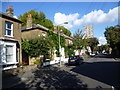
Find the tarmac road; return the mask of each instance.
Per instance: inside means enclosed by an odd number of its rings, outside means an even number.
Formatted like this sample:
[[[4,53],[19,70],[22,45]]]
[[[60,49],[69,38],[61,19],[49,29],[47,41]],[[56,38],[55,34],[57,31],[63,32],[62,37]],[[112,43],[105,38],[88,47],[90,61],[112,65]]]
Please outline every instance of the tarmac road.
[[[110,90],[114,90],[114,86],[116,88],[120,88],[120,80],[119,75],[120,77],[119,69],[120,63],[119,61],[115,61],[112,57],[104,55],[98,55],[94,57],[84,57],[84,63],[80,65],[76,66],[72,66],[62,65],[61,67],[58,65],[54,65],[40,69],[32,71],[29,71],[14,77],[4,80],[4,88],[18,88],[39,89],[50,89],[55,90],[61,88],[82,88],[87,89],[92,88],[96,88],[97,90],[101,88],[109,88]]]

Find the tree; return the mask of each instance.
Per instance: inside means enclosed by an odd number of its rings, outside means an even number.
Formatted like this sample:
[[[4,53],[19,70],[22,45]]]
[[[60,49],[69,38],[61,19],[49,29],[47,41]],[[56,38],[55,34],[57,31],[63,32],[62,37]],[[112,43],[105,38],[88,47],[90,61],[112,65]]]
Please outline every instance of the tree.
[[[90,38],[86,41],[88,41],[88,44],[90,47],[93,54],[94,49],[99,43],[97,38]]]
[[[46,56],[50,54],[50,50],[53,50],[54,44],[49,38],[49,37],[46,36],[46,37],[41,36],[41,37],[28,40],[23,41],[22,44],[22,49],[29,55],[27,56],[33,57],[37,57],[41,55],[44,55],[45,59],[46,57]]]
[[[59,26],[59,29],[62,30],[63,33],[68,36],[71,36],[71,32],[63,26]]]
[[[54,31],[50,30],[48,31],[48,35],[51,41],[54,43],[55,49],[57,49],[57,55],[60,55],[59,50],[59,36],[56,34],[52,32]],[[65,47],[65,38],[62,36],[60,36],[60,43],[61,47]]]
[[[109,49],[110,49],[108,45],[106,43],[105,45],[97,46],[96,47],[96,51],[98,51],[100,53],[104,52],[103,51],[104,49],[106,53],[109,53]]]
[[[120,55],[120,28],[115,27],[111,26],[111,27],[106,28],[105,34],[104,32],[107,42],[112,49],[113,53],[117,54],[115,55]]]
[[[42,20],[46,19],[46,15],[42,12],[40,12],[39,15],[40,20]]]
[[[73,41],[72,39],[73,43],[74,49],[79,50],[80,53],[81,49],[83,49],[83,47],[87,46],[86,39],[83,38],[84,35],[83,35],[81,30],[78,30],[73,36]]]
[[[22,15],[21,14],[18,18],[22,21],[23,21],[22,26],[26,26],[27,20],[29,14],[33,14],[32,15],[33,24],[39,24],[44,26],[48,28],[49,29],[53,30],[54,26],[51,20],[47,19],[46,20],[46,15],[42,12],[39,13],[39,12],[32,10],[31,10],[27,12]]]

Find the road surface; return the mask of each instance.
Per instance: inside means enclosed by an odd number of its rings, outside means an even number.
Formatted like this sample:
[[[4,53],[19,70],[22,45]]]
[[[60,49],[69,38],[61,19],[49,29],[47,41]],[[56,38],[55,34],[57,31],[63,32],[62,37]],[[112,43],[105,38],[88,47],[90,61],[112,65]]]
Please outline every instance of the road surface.
[[[31,89],[34,88],[39,90],[40,89],[46,89],[46,88],[54,90],[56,89],[63,88],[86,88],[84,89],[93,88],[97,88],[95,89],[104,88],[109,88],[110,90],[114,90],[114,88],[120,88],[120,77],[119,79],[120,74],[119,70],[120,62],[118,61],[116,61],[112,58],[108,56],[104,55],[98,55],[94,57],[84,57],[84,63],[80,65],[76,66],[72,66],[62,65],[62,67],[55,65],[47,67],[33,71],[29,71],[14,77],[15,78],[3,79],[3,88],[27,88]]]

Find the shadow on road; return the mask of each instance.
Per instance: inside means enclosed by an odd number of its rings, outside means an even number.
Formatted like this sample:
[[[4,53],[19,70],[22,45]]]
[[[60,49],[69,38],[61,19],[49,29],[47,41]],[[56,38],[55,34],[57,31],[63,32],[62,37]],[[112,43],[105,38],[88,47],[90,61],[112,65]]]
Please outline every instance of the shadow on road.
[[[102,82],[115,87],[119,87],[120,89],[120,69],[119,71],[120,67],[120,62],[89,62],[89,63],[87,62],[83,64],[78,67],[73,68],[72,70],[71,68],[71,71],[84,75],[91,78]]]
[[[13,87],[16,86],[20,81],[21,83],[21,78],[16,75],[14,75],[8,72],[3,72],[2,75],[2,90],[10,89],[15,88],[19,87],[17,87]],[[19,88],[26,88],[25,87],[26,84],[22,82],[21,85],[21,87],[20,86]]]
[[[76,76],[69,73],[63,70],[60,70],[60,69],[56,67],[50,66],[51,67],[47,67],[40,70],[38,70],[34,72],[33,72],[35,76],[35,78],[41,78],[43,81],[37,83],[35,86],[37,89],[42,88],[42,87],[40,87],[43,83],[43,87],[46,87],[50,88],[53,87],[56,89],[65,88],[85,88],[88,86],[84,84],[83,86],[83,84],[79,79],[78,80]]]
[[[120,57],[112,55],[113,54],[100,54],[93,57],[96,58],[120,58]]]

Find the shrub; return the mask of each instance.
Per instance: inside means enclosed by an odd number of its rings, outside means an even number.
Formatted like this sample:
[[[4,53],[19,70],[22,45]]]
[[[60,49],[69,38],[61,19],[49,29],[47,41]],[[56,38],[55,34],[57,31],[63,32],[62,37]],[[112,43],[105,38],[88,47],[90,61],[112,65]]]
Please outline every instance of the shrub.
[[[84,52],[88,55],[90,55],[90,53],[88,51]]]
[[[36,60],[35,59],[34,64],[39,64],[40,62],[40,60]]]

